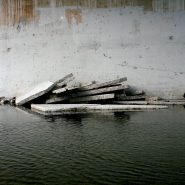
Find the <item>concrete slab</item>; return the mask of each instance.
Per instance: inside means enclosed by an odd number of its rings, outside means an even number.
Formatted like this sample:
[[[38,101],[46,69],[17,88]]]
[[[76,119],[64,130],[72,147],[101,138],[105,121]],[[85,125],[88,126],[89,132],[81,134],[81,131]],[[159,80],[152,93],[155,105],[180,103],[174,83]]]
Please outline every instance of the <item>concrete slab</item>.
[[[161,109],[168,108],[167,106],[151,105],[109,105],[91,104],[32,104],[31,107],[32,110],[41,114],[48,115],[58,115],[66,113],[82,112],[97,111],[123,111],[138,110],[157,109]]]
[[[16,105],[22,105],[26,103],[31,101],[32,100],[37,98],[45,94],[51,90],[54,86],[55,84],[52,82],[48,81],[43,83],[42,83],[37,86],[33,89],[27,93],[26,93],[21,96],[16,98]]]
[[[185,105],[185,101],[170,101],[172,102],[168,101],[113,101],[111,102],[115,104],[128,105]]]

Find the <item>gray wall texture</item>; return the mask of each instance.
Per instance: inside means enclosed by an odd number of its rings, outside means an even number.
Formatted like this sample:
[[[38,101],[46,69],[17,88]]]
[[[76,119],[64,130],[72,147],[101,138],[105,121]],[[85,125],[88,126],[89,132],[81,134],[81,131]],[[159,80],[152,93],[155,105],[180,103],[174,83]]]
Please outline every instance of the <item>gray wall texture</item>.
[[[102,81],[111,80],[120,77],[128,76],[128,84],[129,84],[145,91],[150,94],[166,98],[181,98],[185,91],[185,10],[185,0],[179,0],[175,1],[169,0],[132,0],[128,1],[122,0],[80,0],[76,1],[52,0],[0,0],[0,96],[14,96],[19,95],[38,83],[49,80],[54,81],[69,73],[74,73],[77,82]]]

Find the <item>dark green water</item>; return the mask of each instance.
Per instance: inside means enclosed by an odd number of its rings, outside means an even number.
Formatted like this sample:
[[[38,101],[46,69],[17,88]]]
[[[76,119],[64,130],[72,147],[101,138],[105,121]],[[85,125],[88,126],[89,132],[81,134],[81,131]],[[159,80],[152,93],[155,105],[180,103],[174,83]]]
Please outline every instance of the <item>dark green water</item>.
[[[185,109],[181,108],[155,111],[145,112],[133,112],[117,113],[95,114],[71,115],[55,118],[42,118],[8,106],[0,106],[0,185],[22,185],[26,184],[57,185],[69,184],[79,185],[114,184],[118,185],[125,184],[185,184]]]

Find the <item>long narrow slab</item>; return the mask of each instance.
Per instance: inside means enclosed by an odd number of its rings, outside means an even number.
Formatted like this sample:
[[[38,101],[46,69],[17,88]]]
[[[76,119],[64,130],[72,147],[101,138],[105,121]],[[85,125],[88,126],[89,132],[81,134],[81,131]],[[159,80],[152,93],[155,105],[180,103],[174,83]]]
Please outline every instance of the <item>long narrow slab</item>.
[[[111,103],[115,104],[128,105],[146,105],[149,103],[146,101],[111,101]]]
[[[85,102],[91,101],[104,100],[112,99],[116,96],[113,94],[104,94],[102,95],[87,96],[85,97],[74,98],[70,99],[70,103],[74,103]]]
[[[58,88],[52,91],[53,94],[55,94],[68,93],[69,94],[75,91],[75,92],[79,91],[83,91],[86,87],[90,87],[88,86],[95,84],[93,83],[88,84],[90,83],[86,84],[88,85],[84,84],[82,85],[81,83],[79,86],[75,87],[66,87]]]
[[[85,91],[72,93],[68,96],[73,97],[78,97],[87,96],[106,93],[117,91],[123,90],[128,88],[128,85],[120,85],[118,86],[108,87],[97,89]]]
[[[178,102],[173,101],[169,102],[170,101],[148,101],[148,104],[153,105],[185,105],[185,100],[184,102],[182,101],[176,101]]]
[[[89,85],[84,86],[77,88],[76,87],[75,90],[76,90],[79,91],[85,91],[97,89],[105,87],[115,86],[117,85],[121,85],[119,84],[127,80],[127,78],[125,77],[121,78],[115,80],[102,83],[99,84],[93,83]],[[54,90],[53,93],[55,94],[59,94],[67,91],[68,89],[68,92],[75,89],[70,89],[72,90],[69,89],[63,88],[58,88]]]
[[[128,85],[120,85],[118,86],[108,87],[97,89],[87,91],[77,92],[69,95],[72,97],[77,97],[86,96],[98,94],[102,94],[105,93],[118,91],[123,90],[128,88]]]
[[[118,93],[116,96],[117,99],[118,97],[118,100],[138,100],[145,99],[148,97],[146,95],[142,95],[130,96],[126,96],[123,94],[119,95]]]
[[[23,95],[16,98],[16,105],[22,105],[43,95],[47,93],[53,88],[55,84],[53,82],[47,81],[49,82],[45,82],[40,84],[33,89],[27,93],[23,94]]]
[[[127,79],[126,77],[122,77],[124,78],[120,78],[115,80],[102,83],[98,84],[94,84],[87,86],[81,89],[84,91],[85,90],[89,90],[101,88],[106,87],[112,86],[123,82],[128,80]]]
[[[185,105],[185,101],[176,101],[178,102],[172,101],[173,102],[165,101],[112,101],[113,104],[128,105]]]
[[[97,89],[86,91],[77,92],[69,94],[70,95],[65,95],[60,97],[54,96],[56,97],[52,97],[48,99],[47,99],[45,103],[49,104],[54,103],[63,102],[61,101],[70,100],[72,98],[74,98],[88,96],[96,95],[105,93],[109,93],[117,91],[123,90],[129,87],[126,85],[120,85],[118,86],[109,87]]]
[[[48,115],[58,115],[66,113],[82,112],[97,111],[125,111],[138,110],[157,109],[161,109],[168,108],[167,106],[153,105],[108,105],[90,104],[49,104],[32,104],[31,107],[32,110],[41,114]]]
[[[63,101],[68,100],[68,97],[53,97],[48,99],[44,102],[47,104],[58,103]]]

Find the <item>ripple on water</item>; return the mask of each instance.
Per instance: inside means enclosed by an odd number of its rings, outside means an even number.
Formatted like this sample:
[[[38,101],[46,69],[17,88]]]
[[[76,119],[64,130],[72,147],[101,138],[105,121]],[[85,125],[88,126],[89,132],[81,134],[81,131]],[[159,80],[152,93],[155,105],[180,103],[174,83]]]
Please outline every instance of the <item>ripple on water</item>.
[[[14,185],[31,184],[115,184],[127,184],[131,183],[144,184],[181,184],[184,182],[185,168],[185,137],[183,133],[185,132],[185,126],[182,122],[185,117],[184,110],[180,109],[176,111],[171,110],[147,112],[135,112],[120,114],[115,113],[105,114],[88,114],[72,116],[72,115],[46,119],[19,111],[11,107],[0,107],[0,172],[0,184],[10,184]],[[177,121],[179,115],[181,119]]]

